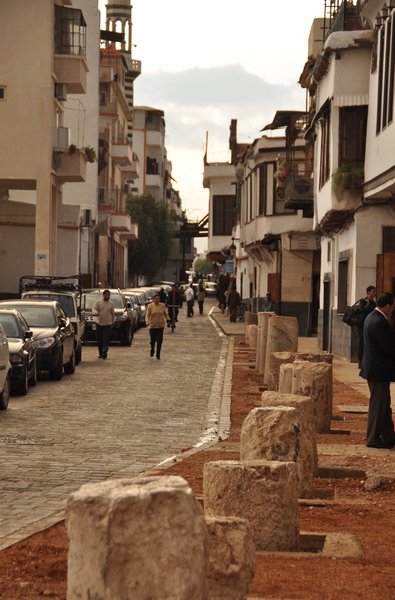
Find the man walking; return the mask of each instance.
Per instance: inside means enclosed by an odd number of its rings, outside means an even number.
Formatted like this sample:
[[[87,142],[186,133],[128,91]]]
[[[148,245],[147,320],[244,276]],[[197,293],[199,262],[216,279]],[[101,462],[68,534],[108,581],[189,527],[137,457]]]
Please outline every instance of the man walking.
[[[395,380],[395,337],[389,325],[389,318],[394,308],[394,296],[390,293],[386,292],[379,295],[376,308],[366,318],[364,326],[364,348],[360,376],[367,379],[370,393],[367,427],[367,436],[366,443],[368,447],[383,448],[392,448],[395,444],[395,435],[392,417],[390,389],[390,382]]]
[[[229,316],[230,322],[236,322],[237,310],[240,304],[241,299],[240,298],[240,294],[237,292],[235,284],[232,284],[232,288],[228,295],[227,299],[227,303],[229,310]]]
[[[367,287],[366,292],[367,294],[365,298],[361,298],[359,302],[359,306],[362,312],[362,317],[360,322],[357,326],[357,331],[359,340],[358,349],[358,358],[359,368],[361,368],[362,361],[364,350],[364,336],[363,332],[364,326],[364,322],[367,316],[375,309],[376,305],[375,299],[376,297],[376,288],[372,285]]]
[[[109,341],[111,333],[111,329],[114,324],[114,306],[110,299],[111,293],[108,289],[104,289],[102,296],[102,299],[97,300],[93,305],[92,310],[96,318],[96,332],[99,354],[99,358],[107,359]]]
[[[191,283],[189,287],[187,289],[185,295],[187,303],[187,317],[192,317],[194,313],[193,307],[194,303],[195,294],[192,283]]]
[[[167,295],[167,300],[168,314],[171,321],[173,314],[174,310],[174,319],[176,323],[178,320],[178,315],[179,309],[182,305],[182,301],[181,294],[176,285],[172,285],[172,289]],[[170,327],[171,323],[168,323],[168,327]]]
[[[153,298],[153,302],[149,304],[146,313],[146,323],[149,328],[151,350],[150,351],[150,356],[153,357],[155,352],[155,343],[156,345],[156,357],[159,361],[162,346],[164,329],[166,322],[169,318],[165,304],[160,302],[160,297],[159,293],[156,293]]]

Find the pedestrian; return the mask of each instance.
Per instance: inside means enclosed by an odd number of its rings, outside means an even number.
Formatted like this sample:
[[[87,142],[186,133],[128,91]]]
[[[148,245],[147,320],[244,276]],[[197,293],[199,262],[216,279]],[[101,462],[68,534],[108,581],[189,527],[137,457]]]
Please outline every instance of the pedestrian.
[[[229,310],[229,316],[230,322],[236,322],[237,310],[240,304],[241,299],[239,294],[236,289],[236,284],[232,284],[231,290],[228,294],[227,299],[227,303]]]
[[[189,286],[186,291],[187,311],[187,317],[193,317],[194,313],[194,309],[193,308],[194,304],[195,292],[192,283]]]
[[[111,294],[110,290],[106,289],[102,293],[102,298],[98,300],[93,304],[92,311],[96,318],[96,334],[99,354],[98,358],[107,359],[109,342],[111,334],[111,329],[114,325],[114,304],[110,301]]]
[[[376,305],[375,299],[376,297],[376,287],[372,285],[367,287],[366,292],[366,297],[359,299],[359,307],[361,310],[360,316],[360,320],[357,325],[357,330],[359,342],[358,347],[358,365],[360,369],[362,361],[364,349],[364,335],[363,331],[364,327],[364,322],[367,316],[375,309]]]
[[[167,295],[167,301],[168,313],[171,321],[173,313],[174,310],[175,322],[178,322],[178,317],[179,309],[182,305],[182,297],[181,293],[177,288],[177,286],[173,283],[171,290]],[[168,327],[170,327],[172,323],[168,323]]]
[[[149,328],[150,340],[150,356],[153,357],[155,352],[155,343],[156,345],[156,357],[159,361],[162,345],[164,328],[168,320],[169,322],[169,316],[165,304],[160,302],[160,296],[158,292],[154,295],[153,302],[149,304],[146,313],[146,324]]]
[[[167,296],[165,291],[163,287],[162,286],[159,292],[160,300],[160,302],[166,304],[166,298]]]
[[[263,307],[262,311],[265,312],[276,312],[276,305],[274,300],[272,297],[270,292],[266,292],[266,297],[263,302]]]
[[[197,299],[199,307],[199,314],[201,315],[205,314],[203,312],[203,308],[205,297],[205,291],[203,285],[200,285],[199,288],[197,295]]]
[[[395,436],[391,405],[390,388],[390,382],[395,380],[395,335],[391,329],[389,319],[395,305],[394,296],[390,293],[386,292],[379,295],[376,308],[365,318],[364,329],[364,352],[361,365],[360,376],[367,380],[370,392],[367,426],[366,445],[370,447],[381,448],[392,448],[395,444]]]

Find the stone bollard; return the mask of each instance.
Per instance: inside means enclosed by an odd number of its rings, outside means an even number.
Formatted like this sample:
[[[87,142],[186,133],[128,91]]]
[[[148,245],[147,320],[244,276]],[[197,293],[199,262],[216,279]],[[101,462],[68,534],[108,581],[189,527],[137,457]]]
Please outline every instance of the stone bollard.
[[[210,550],[209,554],[210,564],[208,575],[211,600],[247,600],[249,587],[255,572],[256,564],[256,553],[252,529],[250,523],[244,519],[220,517],[206,519],[210,542]]]
[[[269,319],[268,326],[267,344],[266,353],[265,374],[264,379],[265,383],[269,383],[269,360],[271,352],[297,352],[298,344],[298,323],[296,317],[289,317],[273,316]]]
[[[281,365],[295,362],[296,360],[300,360],[314,363],[321,362],[332,364],[333,359],[333,355],[329,354],[319,353],[316,354],[312,353],[284,352],[274,352],[270,355],[269,362],[268,387],[269,391],[279,391],[279,382]],[[290,389],[288,393],[292,393]]]
[[[297,411],[297,416],[300,426],[300,448],[299,455],[296,462],[297,466],[299,481],[299,498],[307,498],[311,497],[313,490],[313,478],[318,474],[318,460],[314,418],[314,411],[312,398],[290,394],[283,394],[269,391],[262,393],[261,399],[263,407],[294,407]]]
[[[241,431],[240,460],[243,462],[256,460],[297,462],[300,451],[300,426],[296,408],[284,406],[266,406],[261,408],[255,408],[249,413],[243,423]]]
[[[278,392],[281,394],[291,394],[292,392],[293,363],[286,363],[280,365],[279,378]]]
[[[311,397],[313,404],[316,433],[328,433],[331,427],[332,407],[332,365],[325,363],[312,363],[304,361],[296,361],[293,365],[292,390],[292,394]]]
[[[245,327],[245,341],[246,345],[249,345],[249,335],[251,324],[246,324]]]
[[[249,344],[250,348],[257,348],[257,346],[258,326],[253,324],[252,323],[249,327]]]
[[[298,510],[297,477],[296,464],[291,462],[251,461],[242,463],[235,461],[218,461],[205,464],[204,469],[203,481],[205,513],[207,517],[221,516],[236,517],[247,519],[251,524],[257,550],[284,551],[297,551],[299,547],[299,525]]]
[[[68,583],[67,600],[98,598],[105,600],[123,600],[128,597],[137,600],[148,600],[154,598],[191,599],[208,600],[210,596],[207,577],[209,566],[209,536],[202,509],[187,482],[179,476],[140,476],[132,479],[111,480],[101,483],[84,485],[69,497],[66,508],[66,521],[70,542],[68,562]]]
[[[258,318],[257,314],[250,311],[245,311],[245,324],[258,324]]]
[[[266,355],[268,324],[270,318],[276,314],[272,312],[259,312],[258,315],[258,335],[257,358],[256,367],[259,371],[260,374],[264,374],[265,370]]]

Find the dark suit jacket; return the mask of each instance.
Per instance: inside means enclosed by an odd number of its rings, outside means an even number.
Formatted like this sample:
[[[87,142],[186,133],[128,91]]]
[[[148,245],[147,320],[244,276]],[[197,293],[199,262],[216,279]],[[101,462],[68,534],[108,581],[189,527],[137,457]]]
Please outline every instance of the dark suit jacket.
[[[375,381],[395,381],[395,336],[392,331],[388,321],[382,313],[377,310],[373,310],[366,319],[364,325],[364,353],[360,372],[360,376],[368,380]]]

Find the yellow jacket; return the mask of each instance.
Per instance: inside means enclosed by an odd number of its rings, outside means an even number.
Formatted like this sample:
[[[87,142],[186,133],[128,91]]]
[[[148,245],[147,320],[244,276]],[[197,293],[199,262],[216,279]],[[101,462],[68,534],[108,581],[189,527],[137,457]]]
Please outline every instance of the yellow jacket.
[[[153,302],[148,305],[146,316],[146,321],[147,325],[151,328],[164,328],[169,317],[165,304],[160,303],[156,306]]]

